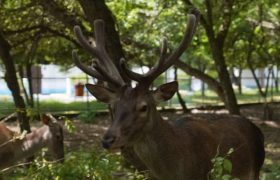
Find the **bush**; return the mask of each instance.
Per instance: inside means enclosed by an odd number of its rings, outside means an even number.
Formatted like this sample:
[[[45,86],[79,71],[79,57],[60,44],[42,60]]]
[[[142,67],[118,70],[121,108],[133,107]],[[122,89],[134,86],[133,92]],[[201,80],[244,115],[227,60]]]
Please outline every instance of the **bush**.
[[[143,177],[136,172],[132,172],[122,167],[122,158],[120,155],[107,153],[107,152],[98,148],[94,148],[90,151],[79,151],[67,153],[65,157],[65,163],[61,164],[49,162],[44,159],[44,155],[37,158],[27,171],[23,168],[18,168],[13,172],[3,177],[8,180],[10,179],[33,180],[78,180],[82,180],[86,179],[93,180],[108,180],[119,179],[115,176],[117,176],[121,179],[143,179]]]
[[[264,167],[263,168],[263,172],[260,179],[263,180],[280,180],[280,164],[270,164],[272,165],[268,165]]]
[[[232,164],[230,160],[227,158],[233,153],[233,149],[231,148],[227,153],[225,156],[220,156],[218,151],[217,155],[211,160],[213,167],[209,173],[210,177],[211,180],[238,180],[238,178],[235,178],[231,176],[232,168]]]

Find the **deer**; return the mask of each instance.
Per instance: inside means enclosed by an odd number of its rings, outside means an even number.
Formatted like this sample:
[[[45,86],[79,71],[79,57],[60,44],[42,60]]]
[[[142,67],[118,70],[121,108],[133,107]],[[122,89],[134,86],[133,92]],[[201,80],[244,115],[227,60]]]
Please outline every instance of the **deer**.
[[[167,53],[167,41],[165,37],[163,40],[159,59],[156,65],[146,73],[140,74],[133,71],[128,67],[124,59],[121,59],[119,64],[116,65],[110,57],[106,50],[105,44],[104,21],[99,19],[94,21],[94,25],[95,45],[90,44],[87,39],[83,34],[79,26],[74,26],[74,32],[77,39],[82,48],[95,57],[91,65],[87,65],[81,61],[76,50],[73,50],[72,55],[75,65],[88,75],[106,83],[100,84],[86,84],[86,88],[97,100],[108,104],[111,110],[111,122],[108,129],[102,139],[102,146],[111,151],[127,147],[131,147],[137,156],[144,164],[147,167],[153,178],[160,180],[204,180],[209,179],[209,173],[212,167],[211,161],[217,154],[224,155],[233,147],[234,150],[230,157],[232,164],[232,176],[244,180],[255,180],[259,179],[259,173],[264,161],[264,138],[260,129],[246,118],[238,115],[220,114],[215,114],[185,115],[181,118],[175,121],[167,121],[163,119],[157,108],[158,103],[169,100],[174,95],[178,88],[178,82],[174,81],[161,85],[155,89],[151,89],[152,82],[161,74],[174,64],[190,44],[198,23],[199,15],[199,11],[193,11],[188,14],[187,27],[185,31],[184,36],[179,45],[173,52]],[[128,79],[137,83],[134,87],[124,79]]]
[[[48,114],[44,114],[42,117],[43,126],[27,134],[21,138],[16,138],[16,133],[8,128],[2,123],[0,123],[0,170],[7,168],[14,165],[19,161],[32,156],[37,152],[46,146],[53,156],[54,156],[55,162],[64,162],[64,152],[63,135],[63,131],[62,127],[52,115]]]

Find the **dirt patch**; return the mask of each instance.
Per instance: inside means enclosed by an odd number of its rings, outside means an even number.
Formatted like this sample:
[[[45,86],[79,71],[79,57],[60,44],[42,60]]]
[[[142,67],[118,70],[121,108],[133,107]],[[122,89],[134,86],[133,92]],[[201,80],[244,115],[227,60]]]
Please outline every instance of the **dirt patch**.
[[[84,123],[76,119],[74,121],[73,119],[73,124],[75,127],[75,131],[71,133],[65,130],[65,145],[68,150],[74,150],[92,147],[94,145],[101,145],[101,139],[107,128],[107,124],[106,123],[92,124],[88,123]],[[105,116],[101,118],[107,118],[107,116]]]

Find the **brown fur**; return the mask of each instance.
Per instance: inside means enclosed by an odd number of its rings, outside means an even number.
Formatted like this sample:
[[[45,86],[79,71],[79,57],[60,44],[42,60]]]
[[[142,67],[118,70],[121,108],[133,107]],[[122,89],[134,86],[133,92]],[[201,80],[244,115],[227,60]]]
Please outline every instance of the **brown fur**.
[[[14,156],[14,155],[13,151],[12,151],[14,147],[13,146],[5,145],[4,144],[13,138],[14,134],[14,132],[9,129],[3,124],[0,123],[0,155],[0,161],[2,162],[6,162],[10,159],[9,158]],[[1,164],[3,163],[0,163],[0,170],[1,168]]]
[[[175,123],[175,125],[171,125],[167,122],[161,119],[143,138],[135,143],[133,147],[136,153],[139,157],[150,170],[154,177],[161,180],[182,179],[202,180],[207,179],[208,173],[212,168],[210,160],[219,152],[221,156],[226,154],[230,148],[234,148],[234,151],[230,158],[233,165],[232,175],[243,180],[254,180],[259,178],[259,171],[263,163],[264,158],[263,137],[260,131],[250,122],[246,119],[238,116],[222,115],[211,115],[207,114],[202,116],[192,115],[184,117]],[[210,116],[214,117],[214,120],[205,119]]]

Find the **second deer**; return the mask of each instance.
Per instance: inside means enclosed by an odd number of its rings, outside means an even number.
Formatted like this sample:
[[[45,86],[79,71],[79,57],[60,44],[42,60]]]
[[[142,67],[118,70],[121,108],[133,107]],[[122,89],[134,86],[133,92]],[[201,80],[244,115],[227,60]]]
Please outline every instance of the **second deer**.
[[[24,137],[22,139],[18,139],[14,138],[15,134],[16,133],[7,128],[4,124],[0,124],[0,170],[6,168],[15,164],[19,161],[29,157],[33,155],[44,147],[47,147],[50,152],[54,155],[54,159],[58,162],[63,162],[64,160],[63,130],[62,127],[57,121],[57,120],[50,115],[43,115],[42,120],[45,125],[39,128],[28,134]]]
[[[219,152],[220,155],[225,155],[231,147],[235,151],[229,156],[233,166],[232,171],[232,176],[244,180],[257,180],[264,160],[264,147],[263,136],[261,132],[255,125],[245,118],[239,116],[225,115],[204,115],[196,116],[192,115],[186,116],[172,124],[164,120],[161,116],[156,107],[159,102],[169,100],[178,89],[178,82],[171,82],[160,86],[155,90],[151,90],[150,87],[153,81],[162,73],[175,63],[190,43],[196,28],[199,14],[197,12],[189,15],[188,25],[183,39],[178,48],[172,53],[167,56],[167,48],[166,41],[164,40],[159,61],[156,66],[147,73],[142,75],[134,72],[128,69],[121,59],[120,70],[116,67],[105,50],[104,28],[103,21],[99,20],[95,21],[94,27],[96,44],[94,48],[83,35],[79,27],[74,28],[75,33],[81,45],[90,53],[97,58],[94,62],[92,66],[87,66],[81,63],[75,51],[73,53],[73,57],[76,65],[86,73],[102,81],[109,83],[111,87],[89,84],[86,85],[89,92],[99,100],[110,105],[112,112],[112,123],[103,138],[102,142],[105,149],[118,149],[124,147],[132,147],[136,154],[149,170],[154,178],[161,180],[207,180],[212,167],[211,160]],[[136,88],[124,80],[129,79],[137,82]]]

